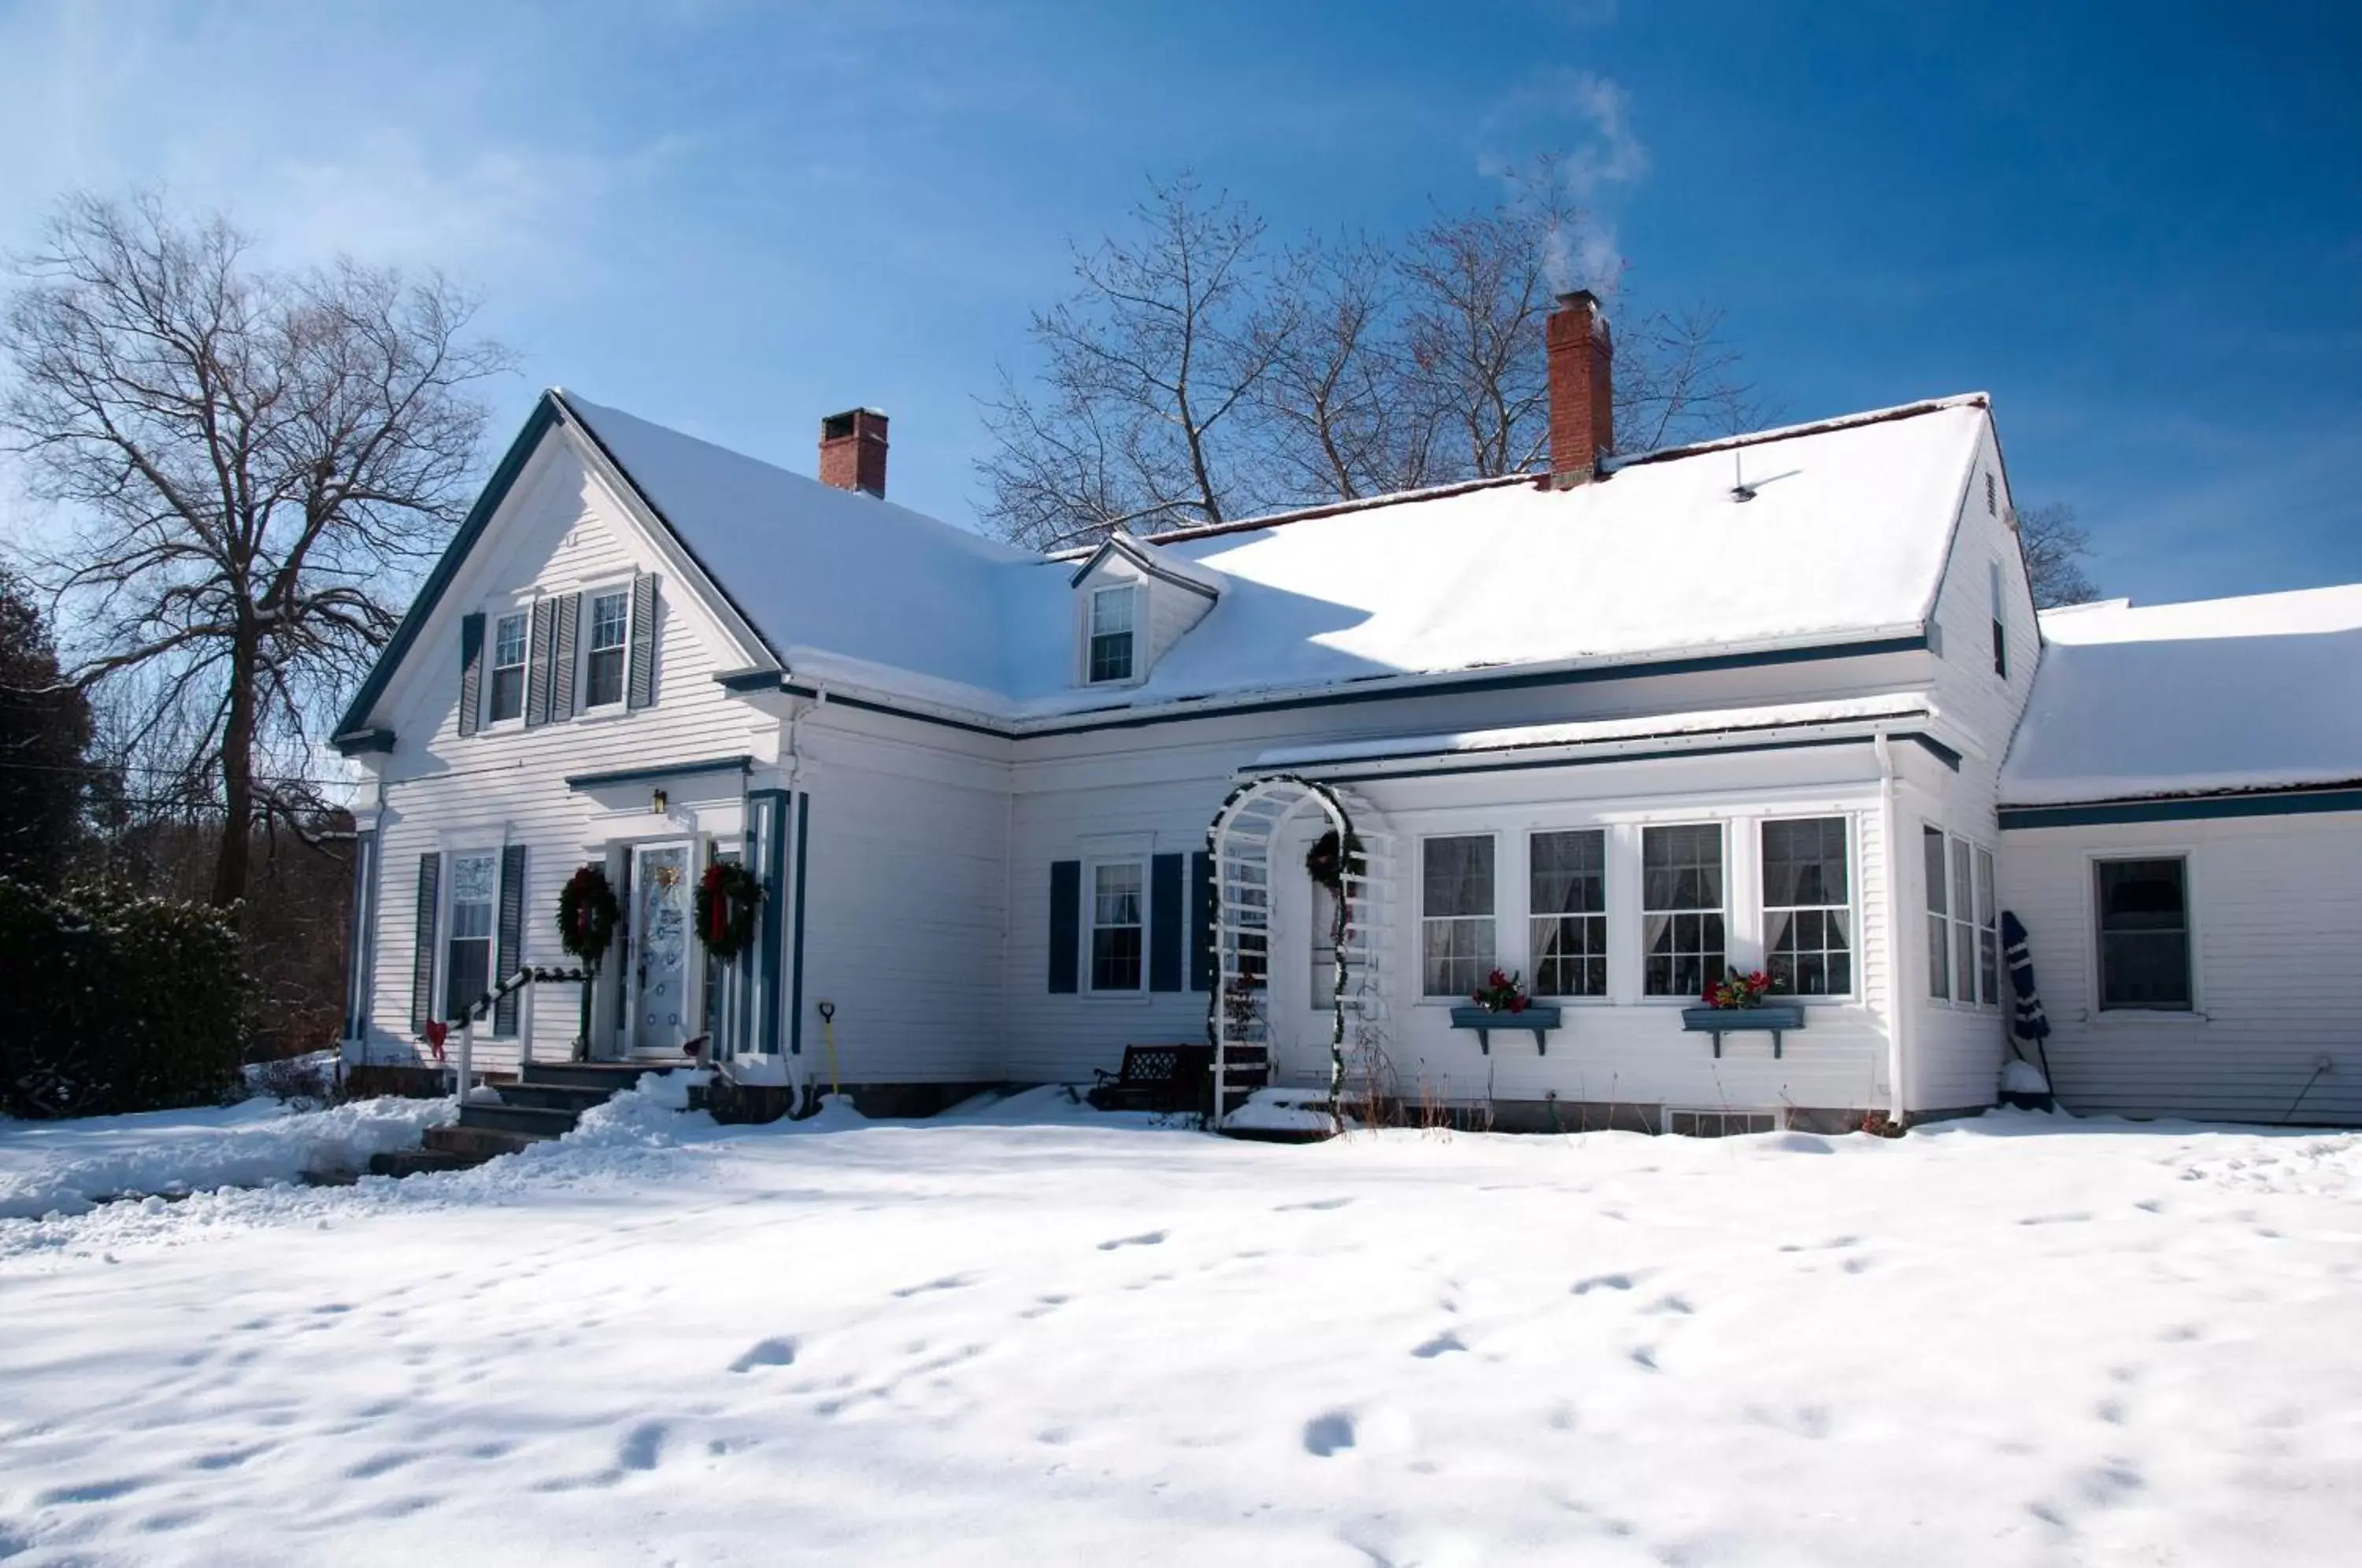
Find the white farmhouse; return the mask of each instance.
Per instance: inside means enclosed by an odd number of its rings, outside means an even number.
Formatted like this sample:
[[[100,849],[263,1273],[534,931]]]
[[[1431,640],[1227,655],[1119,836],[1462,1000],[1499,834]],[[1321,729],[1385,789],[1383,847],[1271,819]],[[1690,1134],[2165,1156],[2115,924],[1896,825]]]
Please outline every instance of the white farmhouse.
[[[497,1007],[476,1043],[480,1067],[585,1052],[594,1059],[678,1060],[693,1045],[745,1084],[844,1085],[872,1107],[920,1109],[986,1085],[1087,1079],[1133,1043],[1207,1040],[1283,1085],[1360,1084],[1538,1126],[1736,1127],[1915,1121],[1988,1106],[2006,1052],[1999,904],[2022,887],[2037,934],[2070,945],[2093,917],[2048,879],[2089,841],[2000,814],[2002,773],[2042,651],[1988,400],[1973,394],[1611,460],[1606,325],[1578,293],[1551,320],[1551,470],[1158,536],[1054,559],[1006,547],[885,501],[886,417],[862,409],[823,422],[819,482],[555,390],[543,397],[340,726],[337,745],[370,768],[348,1050],[377,1061],[421,1059],[428,1032],[521,967],[557,966],[559,892],[581,866],[600,867],[623,904],[624,933],[588,988],[546,984]],[[716,962],[690,932],[690,889],[715,859],[739,861],[764,891],[751,951]],[[1766,970],[1794,1013],[1781,1030],[1696,1027],[1699,993],[1730,968]],[[1517,975],[1536,1005],[1508,1026],[1469,1028],[1468,997],[1496,968]],[[1346,920],[1306,862],[1325,834],[1342,831]],[[2065,1083],[2109,1096],[2123,1079],[2076,1066]]]

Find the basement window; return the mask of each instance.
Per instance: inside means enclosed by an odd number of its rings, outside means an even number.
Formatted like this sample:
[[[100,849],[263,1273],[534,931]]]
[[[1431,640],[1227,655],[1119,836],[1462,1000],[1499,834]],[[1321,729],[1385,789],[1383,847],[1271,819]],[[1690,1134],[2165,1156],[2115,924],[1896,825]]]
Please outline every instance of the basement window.
[[[1748,1111],[1719,1110],[1665,1109],[1663,1129],[1672,1135],[1711,1138],[1779,1132],[1781,1118],[1777,1111]]]

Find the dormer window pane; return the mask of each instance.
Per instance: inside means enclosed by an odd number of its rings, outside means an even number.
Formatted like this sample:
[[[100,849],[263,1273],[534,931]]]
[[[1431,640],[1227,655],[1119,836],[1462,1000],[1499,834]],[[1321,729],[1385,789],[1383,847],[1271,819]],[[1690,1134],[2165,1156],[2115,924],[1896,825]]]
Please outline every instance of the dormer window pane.
[[[1135,591],[1130,587],[1095,590],[1091,602],[1088,657],[1088,680],[1093,683],[1131,679],[1133,668],[1134,611]]]
[[[526,647],[526,615],[513,614],[501,617],[496,624],[486,721],[492,723],[519,719],[523,712]]]

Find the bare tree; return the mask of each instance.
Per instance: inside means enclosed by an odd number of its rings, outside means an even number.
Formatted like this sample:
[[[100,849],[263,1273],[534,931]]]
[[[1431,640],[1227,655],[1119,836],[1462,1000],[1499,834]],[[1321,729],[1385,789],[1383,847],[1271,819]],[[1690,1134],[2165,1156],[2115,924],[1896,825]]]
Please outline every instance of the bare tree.
[[[1400,337],[1400,286],[1393,256],[1363,237],[1334,246],[1309,241],[1292,254],[1279,284],[1291,294],[1292,308],[1275,315],[1273,328],[1283,329],[1259,392],[1257,411],[1275,473],[1286,499],[1295,501],[1352,500],[1416,487],[1428,482],[1436,447],[1435,404],[1406,395],[1407,366]]]
[[[2101,597],[2099,589],[2086,574],[2081,562],[2092,551],[2088,531],[2077,523],[2075,508],[2065,502],[2054,502],[2019,512],[2017,520],[2021,547],[2026,562],[2035,604],[2038,610],[2090,602]]]
[[[1208,194],[1187,175],[1155,186],[1133,213],[1136,233],[1075,255],[1075,293],[1032,321],[1031,334],[1046,359],[1039,399],[1007,377],[982,412],[999,447],[979,467],[989,492],[987,514],[1010,537],[1046,549],[1094,536],[1118,525],[1220,522],[1266,491],[1270,480],[1251,462],[1243,412],[1289,330],[1273,314],[1286,309],[1286,297],[1271,287],[1273,270],[1262,221],[1221,193]]]
[[[210,895],[220,905],[246,891],[256,828],[317,821],[321,803],[309,787],[311,720],[360,671],[394,626],[409,568],[441,544],[463,513],[485,413],[471,389],[512,364],[504,348],[468,336],[473,303],[437,275],[416,280],[349,261],[295,274],[265,270],[249,260],[250,239],[219,215],[183,221],[150,194],[124,204],[83,194],[62,202],[35,250],[17,259],[21,282],[0,320],[0,341],[14,371],[0,403],[0,427],[24,459],[34,494],[64,509],[69,536],[34,564],[83,656],[72,677],[83,687],[131,681],[140,693],[147,743],[181,732],[181,743],[149,757],[217,806],[223,823]]]
[[[1399,242],[1305,242],[1274,262],[1264,253],[1262,223],[1228,197],[1205,198],[1191,181],[1153,188],[1134,237],[1076,258],[1077,293],[1032,324],[1045,359],[1037,392],[1007,377],[982,406],[996,448],[979,463],[987,517],[1009,538],[1043,549],[1087,542],[1120,525],[1145,532],[1237,517],[1255,507],[1358,499],[1435,483],[1527,471],[1548,457],[1547,321],[1560,292],[1579,284],[1610,294],[1622,281],[1594,226],[1553,160],[1540,160],[1488,210],[1441,214]],[[1716,311],[1642,314],[1619,325],[1615,338],[1618,450],[1630,452],[1748,428],[1757,414]]]

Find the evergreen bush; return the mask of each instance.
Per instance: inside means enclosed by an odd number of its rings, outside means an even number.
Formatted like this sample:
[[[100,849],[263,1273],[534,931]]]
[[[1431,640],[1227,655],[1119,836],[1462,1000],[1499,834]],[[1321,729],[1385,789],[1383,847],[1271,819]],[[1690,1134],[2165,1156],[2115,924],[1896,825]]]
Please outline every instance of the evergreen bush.
[[[254,999],[237,930],[226,911],[87,887],[53,896],[0,878],[0,1109],[24,1119],[105,1114],[221,1103],[237,1087]]]

